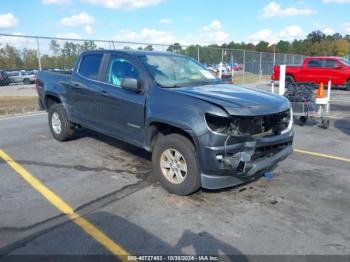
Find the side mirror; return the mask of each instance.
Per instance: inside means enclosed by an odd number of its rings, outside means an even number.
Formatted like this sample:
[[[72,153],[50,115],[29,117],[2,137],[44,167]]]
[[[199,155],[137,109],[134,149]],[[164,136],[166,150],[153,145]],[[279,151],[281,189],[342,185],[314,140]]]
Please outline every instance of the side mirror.
[[[121,83],[121,87],[128,90],[136,92],[140,92],[141,89],[139,80],[138,79],[130,78],[124,78]]]

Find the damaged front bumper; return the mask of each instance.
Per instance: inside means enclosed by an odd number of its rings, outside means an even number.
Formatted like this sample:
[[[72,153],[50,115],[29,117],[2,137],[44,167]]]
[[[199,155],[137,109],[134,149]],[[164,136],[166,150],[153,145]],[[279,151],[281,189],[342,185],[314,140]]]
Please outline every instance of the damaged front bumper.
[[[203,174],[201,175],[202,187],[208,189],[219,189],[223,188],[230,187],[254,180],[260,177],[265,173],[273,170],[277,165],[281,161],[287,158],[293,151],[293,146],[288,146],[288,147],[271,157],[267,157],[257,161],[250,163],[248,171],[244,175],[230,176],[215,176],[207,175]]]
[[[251,141],[238,142],[229,143],[225,146],[213,147],[206,147],[202,152],[202,159],[205,163],[202,164],[202,172],[201,177],[202,187],[208,189],[218,189],[235,186],[244,183],[257,179],[265,173],[269,172],[275,169],[280,161],[282,161],[288,157],[293,152],[293,148],[292,144],[293,140],[293,130],[287,133],[282,135],[271,137],[267,137]]]

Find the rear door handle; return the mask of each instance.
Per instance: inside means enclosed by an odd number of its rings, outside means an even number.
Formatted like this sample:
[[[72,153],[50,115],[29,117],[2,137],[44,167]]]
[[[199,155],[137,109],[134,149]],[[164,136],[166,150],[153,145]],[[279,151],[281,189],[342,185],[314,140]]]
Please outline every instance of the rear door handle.
[[[107,92],[108,91],[103,90],[99,93],[101,93],[101,95],[107,97],[111,95]]]
[[[72,85],[74,86],[72,87],[77,88],[81,88],[81,86],[77,83],[76,83]]]

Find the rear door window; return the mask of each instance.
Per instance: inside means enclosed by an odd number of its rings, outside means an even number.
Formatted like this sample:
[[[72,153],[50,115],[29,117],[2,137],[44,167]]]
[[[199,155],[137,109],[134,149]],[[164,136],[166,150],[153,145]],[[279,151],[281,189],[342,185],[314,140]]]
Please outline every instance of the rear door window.
[[[333,59],[327,59],[325,62],[325,67],[328,68],[334,68],[337,63],[337,61]]]
[[[99,75],[99,70],[100,68],[103,55],[101,54],[91,54],[87,55],[84,55],[81,60],[79,68],[79,74],[90,79],[97,80]]]
[[[311,68],[321,68],[323,63],[324,62],[320,59],[312,59],[308,61],[308,67]]]

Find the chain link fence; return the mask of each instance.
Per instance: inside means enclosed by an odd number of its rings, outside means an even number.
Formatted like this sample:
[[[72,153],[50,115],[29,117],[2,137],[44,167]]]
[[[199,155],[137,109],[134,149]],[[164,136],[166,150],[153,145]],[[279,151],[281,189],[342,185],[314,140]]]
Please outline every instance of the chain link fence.
[[[0,70],[10,71],[27,70],[56,69],[71,69],[74,65],[76,59],[82,51],[97,49],[122,49],[158,51],[167,52],[172,52],[190,56],[194,58],[216,73],[220,67],[222,71],[220,75],[224,77],[232,76],[235,83],[242,84],[268,80],[272,73],[274,65],[286,64],[291,65],[300,65],[303,59],[302,55],[271,53],[260,52],[195,46],[182,46],[179,44],[170,45],[147,43],[125,42],[110,40],[76,39],[25,36],[23,35],[10,35],[0,34]],[[9,81],[2,79],[5,85]]]
[[[77,39],[42,37],[19,35],[0,34],[0,114],[7,114],[20,113],[30,111],[35,111],[37,107],[37,102],[35,95],[34,85],[26,87],[22,84],[33,84],[37,70],[68,70],[72,69],[77,58],[81,52],[89,50],[101,49],[124,50],[145,50],[152,51],[171,52],[190,56],[197,60],[218,76],[229,82],[241,85],[262,82],[268,82],[273,70],[273,66],[282,64],[299,65],[303,59],[301,55],[270,53],[197,46],[183,46],[179,44],[168,45],[162,44],[127,42],[109,40]]]

